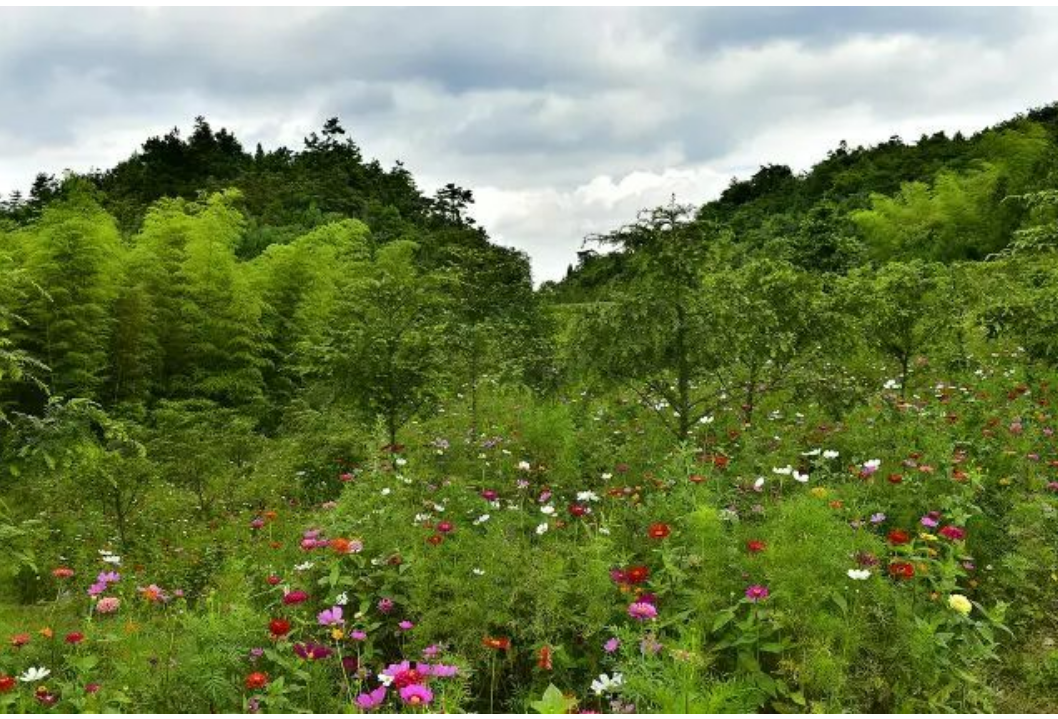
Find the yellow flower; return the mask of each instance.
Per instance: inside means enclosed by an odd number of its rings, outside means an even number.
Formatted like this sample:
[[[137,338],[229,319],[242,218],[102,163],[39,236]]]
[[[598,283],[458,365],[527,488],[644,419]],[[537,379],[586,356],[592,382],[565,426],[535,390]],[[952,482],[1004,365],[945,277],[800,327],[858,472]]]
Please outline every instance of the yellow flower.
[[[825,498],[828,493],[826,488],[817,486],[811,489],[810,492],[811,495],[817,498]]]
[[[1009,486],[1012,482],[1010,478],[1001,478],[998,483],[1002,486]]]
[[[968,615],[972,610],[972,604],[968,598],[960,594],[951,594],[948,600],[949,607],[960,614],[964,616]]]
[[[338,628],[333,628],[331,634],[332,638],[337,641],[342,639],[344,635],[343,631]]]
[[[938,541],[938,539],[935,535],[925,532],[923,532],[919,535],[922,540],[928,541]]]

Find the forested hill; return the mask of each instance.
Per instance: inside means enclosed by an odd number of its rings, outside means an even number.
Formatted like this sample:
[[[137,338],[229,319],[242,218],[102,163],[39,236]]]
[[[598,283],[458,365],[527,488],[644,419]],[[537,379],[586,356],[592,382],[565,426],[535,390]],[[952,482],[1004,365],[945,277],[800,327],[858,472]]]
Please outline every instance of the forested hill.
[[[1058,107],[1057,103],[1033,110],[970,136],[940,132],[909,142],[895,136],[877,146],[851,148],[843,141],[812,169],[798,174],[785,165],[765,165],[749,179],[734,180],[719,198],[697,209],[698,219],[724,229],[743,251],[783,258],[806,269],[841,273],[864,263],[917,258],[945,262],[982,259],[1008,245],[1016,231],[1028,221],[1029,207],[1016,196],[1058,186]],[[558,301],[581,301],[592,297],[621,273],[627,258],[622,252],[603,253],[589,242],[562,282],[546,284],[543,290]]]
[[[356,218],[370,227],[375,240],[413,239],[429,249],[440,250],[444,245],[487,246],[487,235],[467,213],[473,201],[472,191],[448,184],[429,197],[420,190],[410,172],[399,162],[387,170],[376,160],[367,160],[336,117],[327,121],[319,133],[310,133],[300,151],[282,147],[266,151],[259,145],[250,153],[228,129],[214,130],[205,118],[197,117],[190,135],[182,137],[179,129],[147,139],[139,150],[112,168],[82,175],[99,191],[98,202],[113,217],[123,235],[134,235],[140,228],[150,205],[163,197],[194,200],[197,196],[236,187],[241,193],[239,207],[249,222],[235,249],[241,260],[255,257],[271,244],[286,244],[307,231],[337,219]],[[41,171],[27,196],[13,191],[0,206],[0,216],[23,224],[37,217],[47,203],[63,193],[63,179]]]

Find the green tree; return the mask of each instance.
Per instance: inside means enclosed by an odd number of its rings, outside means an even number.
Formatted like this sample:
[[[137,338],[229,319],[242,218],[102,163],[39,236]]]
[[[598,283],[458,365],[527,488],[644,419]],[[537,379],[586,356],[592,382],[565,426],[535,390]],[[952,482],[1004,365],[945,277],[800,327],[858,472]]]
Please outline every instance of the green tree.
[[[39,220],[25,230],[22,240],[26,253],[26,276],[37,291],[28,293],[22,314],[26,322],[16,333],[20,345],[47,366],[46,382],[56,395],[95,398],[107,377],[110,338],[113,331],[113,303],[116,297],[122,249],[114,221],[101,207],[89,189],[76,182],[65,190],[65,198],[46,207]]]
[[[396,446],[399,431],[409,420],[429,407],[442,387],[448,312],[444,289],[448,280],[438,273],[420,273],[415,262],[416,244],[405,241],[397,241],[379,248],[372,263],[364,268],[363,274],[348,278],[334,302],[319,344],[310,359],[314,373],[332,384],[340,400],[348,398],[367,416],[384,421],[390,446]]]
[[[713,347],[714,313],[701,292],[701,271],[718,230],[693,219],[693,208],[673,204],[641,212],[636,222],[595,240],[622,250],[631,266],[625,281],[604,299],[586,306],[574,332],[574,357],[593,377],[605,383],[617,383],[632,390],[655,413],[678,440],[685,440],[696,423],[714,409],[715,389],[712,385],[716,368]]]

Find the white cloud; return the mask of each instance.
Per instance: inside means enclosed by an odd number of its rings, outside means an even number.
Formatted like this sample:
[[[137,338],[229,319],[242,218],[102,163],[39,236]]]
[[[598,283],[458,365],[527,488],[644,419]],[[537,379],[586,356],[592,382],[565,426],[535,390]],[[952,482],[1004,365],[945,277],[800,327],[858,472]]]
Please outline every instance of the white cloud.
[[[844,138],[852,145],[877,143],[896,133],[909,140],[941,129],[970,131],[1058,98],[1058,25],[1054,11],[1039,9],[713,9],[439,10],[406,9],[206,10],[0,10],[0,143],[0,190],[28,187],[35,172],[107,166],[124,157],[145,138],[204,114],[214,127],[227,126],[251,149],[255,144],[296,146],[328,117],[338,115],[368,157],[405,162],[426,192],[449,181],[475,189],[475,215],[498,241],[530,251],[537,280],[560,278],[587,234],[609,230],[675,194],[681,202],[702,202],[718,195],[734,173],[745,178],[761,164],[782,163],[804,170]]]

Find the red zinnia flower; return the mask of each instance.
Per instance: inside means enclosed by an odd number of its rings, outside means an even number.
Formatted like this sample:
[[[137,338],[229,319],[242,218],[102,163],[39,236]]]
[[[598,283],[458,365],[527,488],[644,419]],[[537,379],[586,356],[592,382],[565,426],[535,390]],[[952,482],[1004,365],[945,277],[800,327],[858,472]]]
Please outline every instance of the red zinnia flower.
[[[569,506],[568,510],[571,515],[575,517],[580,517],[584,516],[587,512],[587,508],[582,505],[574,503]]]
[[[538,655],[537,665],[541,670],[550,671],[552,670],[552,651],[550,647],[545,645],[540,648]]]
[[[285,594],[282,600],[284,604],[289,605],[299,604],[307,600],[309,596],[305,591],[299,590],[294,590]]]
[[[501,651],[509,650],[511,645],[509,638],[503,637],[485,637],[483,640],[483,645],[488,648]]]
[[[75,575],[73,570],[67,567],[59,567],[52,570],[52,574],[55,578],[60,579],[67,579]]]
[[[940,535],[952,541],[960,541],[965,539],[966,533],[964,529],[949,525],[938,531]]]
[[[248,690],[257,690],[266,687],[269,681],[268,674],[261,672],[254,672],[246,676],[245,685]]]
[[[896,485],[902,483],[903,479],[902,475],[894,473],[888,475],[888,479],[889,483]]]
[[[650,575],[650,569],[646,566],[638,565],[629,567],[624,571],[624,580],[631,585],[640,584],[646,581]]]
[[[75,645],[81,643],[85,638],[85,634],[78,632],[72,632],[67,634],[65,638],[66,643]]]
[[[437,524],[437,531],[444,534],[451,533],[454,529],[454,523],[447,521],[442,521]]]
[[[273,574],[268,576],[266,580],[269,585],[274,586],[278,585],[283,580],[277,575]]]
[[[6,675],[0,675],[0,693],[4,693],[12,691],[16,685],[16,681],[14,677]]]
[[[899,561],[890,563],[888,568],[889,574],[895,578],[905,580],[913,578],[915,573],[914,567],[911,563]]]
[[[910,540],[910,535],[905,531],[901,529],[893,529],[888,533],[887,538],[890,544],[897,545],[907,544]]]
[[[427,537],[426,541],[430,544],[436,546],[441,544],[444,540],[444,536],[440,534],[434,534]]]
[[[18,649],[24,646],[30,642],[30,635],[27,633],[20,633],[12,636],[11,639],[11,643],[14,648]]]
[[[659,522],[651,525],[648,531],[648,536],[653,539],[663,539],[670,535],[670,527],[664,523]]]
[[[269,626],[270,633],[275,637],[281,637],[286,635],[291,629],[291,625],[288,620],[281,618],[275,618],[270,621]]]
[[[757,540],[749,540],[746,544],[747,550],[752,554],[763,552],[767,546],[765,542],[761,540]]]

